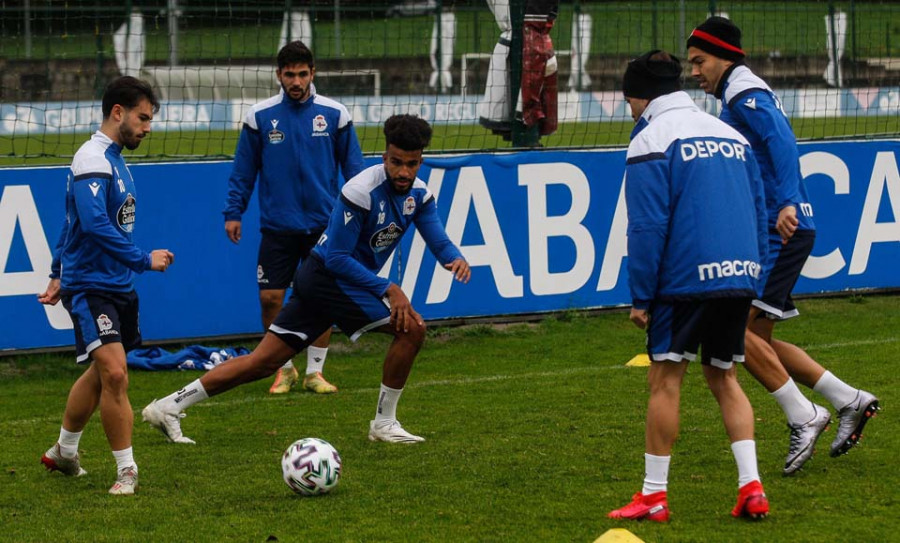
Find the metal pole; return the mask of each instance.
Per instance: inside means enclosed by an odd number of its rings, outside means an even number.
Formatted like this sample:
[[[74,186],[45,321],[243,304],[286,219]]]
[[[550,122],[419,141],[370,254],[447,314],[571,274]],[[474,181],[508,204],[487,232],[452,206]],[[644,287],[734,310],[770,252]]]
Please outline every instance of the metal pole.
[[[335,45],[335,56],[340,58],[341,54],[341,39],[340,6],[340,0],[334,0],[334,21],[335,29],[334,33]]]
[[[435,9],[436,35],[437,45],[435,54],[437,77],[437,89],[439,94],[443,94],[444,90],[441,71],[442,67],[442,0],[437,0]]]
[[[851,0],[850,4],[851,34],[851,55],[853,75],[855,80],[857,77],[857,38],[856,15],[856,5],[855,0]]]
[[[169,43],[169,64],[171,68],[178,65],[178,21],[177,16],[178,4],[178,0],[167,0],[167,19]]]
[[[286,43],[290,43],[293,41],[291,33],[292,31],[292,25],[291,0],[285,0],[285,14],[286,36]]]
[[[685,0],[679,0],[679,47],[684,48],[686,43],[685,32],[686,17],[685,10]]]
[[[578,55],[576,59],[576,64],[578,68],[576,75],[577,75],[577,79],[576,84],[578,92],[582,90],[582,75],[584,67],[581,61],[583,57],[582,46],[582,41],[581,8],[580,1],[576,0],[574,7],[574,13],[576,33],[573,39],[577,47],[571,45],[570,49],[573,53]]]
[[[838,37],[836,33],[835,24],[835,11],[833,2],[830,1],[828,10],[829,14],[829,24],[831,35],[831,46],[834,63],[834,75],[835,87],[840,88],[841,84],[839,77],[840,70],[839,69],[840,59],[838,58],[837,47],[837,41]]]
[[[95,98],[101,98],[104,90],[105,84],[103,76],[103,69],[104,61],[102,36],[100,30],[100,12],[98,11],[95,15],[95,36],[96,58],[97,64],[95,82]]]
[[[656,0],[653,0],[652,5],[652,49],[658,49],[658,4]]]
[[[25,55],[27,59],[32,58],[32,38],[31,23],[30,0],[24,0],[24,21],[25,43]]]

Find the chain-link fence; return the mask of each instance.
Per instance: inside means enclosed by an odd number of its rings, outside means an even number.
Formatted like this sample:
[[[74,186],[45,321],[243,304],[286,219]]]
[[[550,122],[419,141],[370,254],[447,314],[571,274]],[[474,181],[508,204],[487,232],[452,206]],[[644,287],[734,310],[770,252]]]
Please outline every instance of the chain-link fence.
[[[325,0],[270,3],[174,0],[103,5],[92,2],[24,1],[3,4],[0,16],[0,158],[5,165],[66,160],[100,121],[98,98],[106,84],[119,74],[137,75],[153,83],[163,103],[151,137],[138,151],[140,158],[205,158],[231,155],[245,109],[279,91],[274,62],[279,47],[289,39],[303,39],[315,53],[317,92],[341,101],[350,111],[365,151],[380,151],[379,123],[390,114],[407,111],[425,117],[436,126],[433,150],[472,150],[510,148],[510,123],[514,124],[521,81],[521,20],[515,17],[525,0],[458,0],[386,1]],[[800,138],[897,136],[900,126],[900,3],[885,1],[805,2],[656,0],[633,2],[561,2],[549,33],[556,59],[556,131],[540,139],[544,148],[625,144],[632,124],[620,91],[625,62],[649,49],[662,48],[682,56],[689,32],[711,13],[727,15],[741,27],[749,64],[778,91]],[[713,113],[715,100],[704,96],[686,73],[686,88]]]

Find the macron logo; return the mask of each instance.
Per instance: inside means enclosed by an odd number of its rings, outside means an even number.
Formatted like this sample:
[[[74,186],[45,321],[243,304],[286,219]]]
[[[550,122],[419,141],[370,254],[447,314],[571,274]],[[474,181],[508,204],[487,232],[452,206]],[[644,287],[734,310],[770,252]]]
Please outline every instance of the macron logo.
[[[97,182],[94,182],[89,185],[94,197],[96,197],[98,193],[100,186]]]
[[[349,211],[345,211],[344,214],[344,222],[346,226],[353,218],[353,214]]]
[[[751,97],[746,100],[744,104],[747,107],[754,110],[756,109],[756,101],[755,97]]]
[[[715,279],[747,275],[755,279],[759,279],[760,267],[759,263],[751,261],[729,260],[724,261],[708,263],[698,265],[699,279],[702,282],[708,279]]]

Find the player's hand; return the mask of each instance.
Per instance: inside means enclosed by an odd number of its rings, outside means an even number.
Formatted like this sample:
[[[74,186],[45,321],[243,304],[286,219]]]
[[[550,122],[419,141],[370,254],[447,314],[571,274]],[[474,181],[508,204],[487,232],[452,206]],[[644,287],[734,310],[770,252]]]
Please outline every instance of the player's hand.
[[[781,236],[783,244],[787,244],[788,240],[793,236],[798,226],[799,222],[796,216],[796,208],[792,205],[783,207],[779,212],[776,224],[776,229]]]
[[[413,308],[409,300],[400,287],[391,282],[386,292],[390,306],[391,315],[390,320],[397,332],[408,332],[410,324],[414,322],[423,327],[424,322],[421,316]]]
[[[241,238],[241,221],[236,221],[232,220],[225,222],[225,228],[226,234],[229,240],[236,244],[238,244]]]
[[[643,330],[646,329],[648,322],[648,314],[646,310],[640,309],[632,308],[630,314],[630,319],[638,328]]]
[[[37,295],[37,299],[41,304],[50,305],[55,305],[60,299],[61,292],[60,279],[56,278],[57,279],[51,279],[45,291]]]
[[[456,280],[465,283],[469,281],[471,274],[470,268],[467,262],[462,258],[458,258],[449,264],[443,265],[446,269],[452,272]]]
[[[170,265],[174,262],[174,254],[165,249],[159,249],[151,252],[151,270],[156,271],[165,272]]]

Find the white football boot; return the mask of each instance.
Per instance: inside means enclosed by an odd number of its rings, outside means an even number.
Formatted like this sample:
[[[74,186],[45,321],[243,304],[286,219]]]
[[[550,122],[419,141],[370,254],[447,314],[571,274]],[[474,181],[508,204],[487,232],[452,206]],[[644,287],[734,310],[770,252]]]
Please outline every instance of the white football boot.
[[[422,437],[411,434],[402,428],[401,424],[397,420],[377,421],[374,420],[370,422],[370,428],[368,436],[370,441],[379,441],[395,443],[418,443],[426,440]]]

